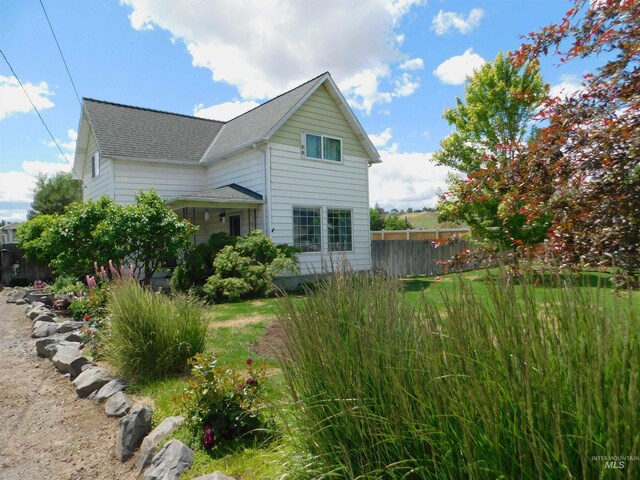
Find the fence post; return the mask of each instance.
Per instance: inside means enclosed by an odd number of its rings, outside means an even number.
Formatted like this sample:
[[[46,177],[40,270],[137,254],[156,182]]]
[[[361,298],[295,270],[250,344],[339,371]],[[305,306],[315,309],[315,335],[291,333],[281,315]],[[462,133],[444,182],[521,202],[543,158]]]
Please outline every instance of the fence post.
[[[440,235],[440,231],[437,227],[436,229],[435,236],[436,240],[439,240]]]
[[[407,229],[406,234],[406,240],[410,240],[410,231],[411,230]]]

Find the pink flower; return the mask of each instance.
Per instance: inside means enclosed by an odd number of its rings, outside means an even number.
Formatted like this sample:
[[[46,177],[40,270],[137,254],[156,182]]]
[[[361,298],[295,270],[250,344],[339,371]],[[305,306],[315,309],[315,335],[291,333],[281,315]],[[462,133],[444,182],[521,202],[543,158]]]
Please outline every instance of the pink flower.
[[[246,384],[249,386],[256,386],[257,384],[257,380],[255,378],[251,377],[246,380]]]

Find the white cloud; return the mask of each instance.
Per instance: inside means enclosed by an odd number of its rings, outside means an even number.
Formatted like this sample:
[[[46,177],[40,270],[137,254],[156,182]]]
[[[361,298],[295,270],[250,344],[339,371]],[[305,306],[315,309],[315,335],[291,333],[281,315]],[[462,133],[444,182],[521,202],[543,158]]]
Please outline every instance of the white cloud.
[[[466,18],[461,14],[455,12],[451,12],[440,10],[437,15],[433,18],[432,24],[432,28],[437,35],[443,35],[454,29],[463,34],[467,34],[478,27],[484,15],[484,11],[480,8],[473,8],[469,13]]]
[[[0,120],[17,113],[26,113],[32,110],[31,104],[19,84],[16,78],[12,76],[9,77],[0,75]],[[36,85],[27,82],[22,84],[28,93],[36,107],[40,110],[54,107],[54,103],[48,98],[54,94],[49,88],[48,84],[43,81]]]
[[[571,97],[577,94],[583,88],[580,80],[577,75],[569,74],[562,74],[560,77],[560,83],[552,86],[549,93],[550,97]]]
[[[405,61],[398,67],[402,70],[420,70],[424,68],[424,61],[420,58],[414,58]]]
[[[472,74],[474,70],[479,69],[486,61],[483,57],[473,52],[473,48],[469,48],[461,55],[454,56],[446,60],[438,66],[433,73],[443,84],[460,85],[465,83],[466,77]]]
[[[256,101],[232,101],[206,107],[202,104],[198,104],[194,108],[193,112],[196,117],[204,118],[223,121],[228,121],[252,109],[259,105]]]
[[[330,6],[323,2],[305,2],[294,0],[249,0],[241,2],[212,2],[205,0],[178,2],[166,0],[121,0],[132,9],[129,19],[133,28],[140,30],[159,28],[168,31],[171,37],[184,42],[195,66],[210,69],[214,81],[227,83],[236,87],[242,100],[257,100],[275,96],[325,71],[330,71],[352,105],[369,113],[374,105],[386,103],[413,90],[406,87],[397,88],[395,82],[418,84],[414,79],[408,82],[398,73],[398,66],[408,59],[400,50],[404,37],[398,30],[402,20],[414,6],[425,4],[424,0],[363,0],[356,2],[332,2]]]
[[[68,141],[63,141],[59,139],[56,139],[57,144],[66,152],[64,153],[73,155],[75,152],[77,137],[77,132],[73,129],[69,129],[67,132],[68,137]],[[48,146],[57,149],[56,143],[52,141],[44,143]],[[63,161],[64,157],[62,155],[58,155],[59,159],[61,156]]]
[[[392,139],[392,129],[389,127],[379,134],[368,134],[369,138],[373,144],[377,148],[383,147]]]
[[[35,187],[37,176],[41,174],[52,175],[62,171],[66,172],[70,171],[70,167],[68,163],[39,161],[24,161],[22,164],[22,171],[18,171],[0,172],[0,219],[18,221],[26,219],[27,211],[33,199],[33,191]]]
[[[446,190],[446,178],[452,170],[446,167],[437,165],[430,161],[432,153],[415,152],[411,153],[401,153],[393,150],[380,151],[383,163],[374,165],[370,169],[370,201],[372,206],[377,203],[387,209],[396,208],[400,209],[413,208],[434,207],[438,199],[438,192]]]
[[[37,176],[41,174],[50,176],[60,172],[68,172],[72,170],[68,163],[39,161],[26,161],[22,163],[23,171],[30,176]]]

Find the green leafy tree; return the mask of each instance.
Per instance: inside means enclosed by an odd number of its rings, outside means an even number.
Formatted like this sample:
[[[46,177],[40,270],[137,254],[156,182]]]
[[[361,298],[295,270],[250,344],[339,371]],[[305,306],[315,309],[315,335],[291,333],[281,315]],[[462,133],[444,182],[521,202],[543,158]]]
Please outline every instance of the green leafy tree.
[[[172,211],[167,207],[165,202],[154,190],[148,192],[141,192],[135,195],[135,204],[125,206],[107,222],[102,222],[97,231],[98,236],[108,238],[117,239],[116,243],[110,246],[114,252],[114,257],[123,259],[133,265],[137,275],[142,274],[144,284],[149,285],[154,274],[165,265],[169,259],[176,256],[180,253],[191,248],[193,235],[197,232],[197,228],[186,220],[182,220]]]
[[[434,161],[457,170],[464,178],[452,174],[448,181],[449,192],[442,195],[438,207],[440,221],[454,221],[466,223],[474,233],[505,246],[524,243],[538,243],[545,237],[549,224],[549,217],[540,217],[531,221],[524,213],[504,208],[503,201],[512,186],[504,174],[507,167],[518,161],[519,153],[536,133],[531,126],[536,110],[545,98],[549,89],[540,76],[537,62],[530,62],[517,67],[501,52],[492,63],[487,63],[468,78],[465,90],[465,100],[458,98],[456,107],[445,110],[443,116],[456,130],[441,142],[441,148],[434,156]]]
[[[370,208],[370,231],[381,231],[384,227],[384,221],[382,212],[376,208]]]
[[[52,234],[59,216],[43,214],[20,224],[17,231],[17,240],[19,248],[24,252],[27,257],[40,263],[49,264],[51,260],[55,257],[55,253],[53,249],[53,242],[55,238]]]
[[[82,202],[82,181],[74,179],[71,173],[61,172],[51,177],[43,175],[38,177],[34,191],[34,198],[27,216],[29,220],[41,214],[63,214],[66,206],[74,202]]]
[[[404,217],[403,217],[398,214],[392,213],[384,217],[384,230],[405,230],[413,228],[412,224]]]

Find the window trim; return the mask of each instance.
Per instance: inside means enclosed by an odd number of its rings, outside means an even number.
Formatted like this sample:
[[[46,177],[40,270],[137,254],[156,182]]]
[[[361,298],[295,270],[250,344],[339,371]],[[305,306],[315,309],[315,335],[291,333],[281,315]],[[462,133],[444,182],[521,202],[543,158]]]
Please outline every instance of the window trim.
[[[90,159],[91,163],[91,168],[92,178],[97,178],[100,174],[100,155],[99,151],[96,151],[95,153],[91,155]]]
[[[326,207],[326,215],[327,237],[327,251],[330,253],[338,252],[347,253],[354,253],[354,215],[353,208],[349,208],[337,207],[332,206],[330,207]],[[329,210],[350,211],[351,237],[351,250],[342,250],[340,249],[332,250],[331,246],[329,228]]]
[[[337,136],[327,135],[317,133],[310,131],[305,131],[301,133],[301,150],[303,158],[310,160],[317,161],[329,162],[333,164],[343,163],[344,159],[344,142],[342,138]],[[340,160],[333,160],[324,158],[324,139],[327,138],[334,140],[338,140],[340,143]],[[311,157],[307,157],[306,146],[306,139],[307,135],[312,135],[320,138],[321,158]]]
[[[324,224],[323,220],[324,220],[323,210],[324,210],[322,206],[314,205],[301,205],[297,204],[292,206],[291,210],[292,228],[292,246],[296,248],[295,239],[295,221],[294,212],[296,208],[302,208],[318,210],[319,211],[320,225],[319,224],[320,231],[320,236],[319,251],[302,251],[297,253],[300,254],[323,255],[324,243],[323,238]]]

